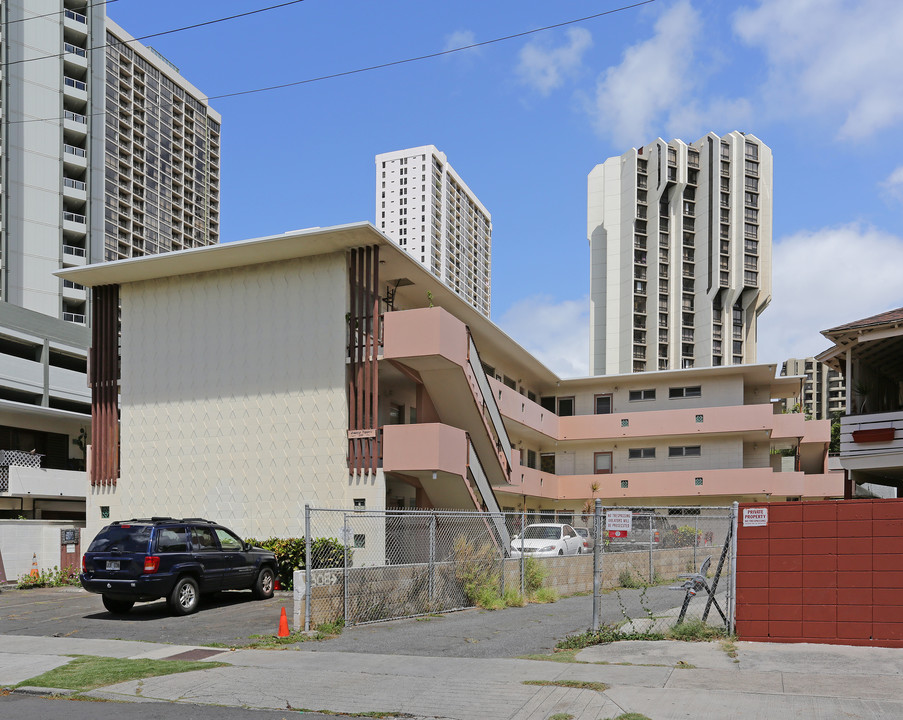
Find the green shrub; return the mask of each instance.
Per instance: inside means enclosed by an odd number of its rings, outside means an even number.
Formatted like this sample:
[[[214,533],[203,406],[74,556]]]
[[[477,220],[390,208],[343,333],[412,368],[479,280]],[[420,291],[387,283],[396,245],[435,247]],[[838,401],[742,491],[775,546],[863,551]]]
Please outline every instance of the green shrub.
[[[293,589],[293,571],[306,569],[306,545],[305,538],[274,538],[263,540],[248,538],[246,542],[272,551],[276,554],[277,570],[281,586],[287,590]],[[346,551],[350,565],[352,558],[352,548],[346,548],[337,538],[314,538],[311,549],[312,560],[311,569],[344,568]]]
[[[688,547],[696,544],[697,532],[693,526],[685,525],[677,528],[675,542],[678,547]]]
[[[521,607],[525,606],[526,602],[523,596],[514,588],[506,588],[503,599],[506,606],[509,607]]]
[[[533,594],[542,587],[544,581],[548,574],[548,570],[534,557],[526,557],[524,560],[524,581],[525,591],[528,596]]]
[[[19,576],[16,586],[19,589],[23,589],[49,587],[56,587],[79,584],[79,570],[72,566],[60,569],[57,565],[50,569],[41,570],[37,576],[26,574]]]
[[[489,542],[478,547],[468,542],[464,536],[458,536],[453,543],[454,570],[455,580],[459,583],[468,601],[473,604],[490,609],[487,605],[493,605],[501,601],[499,594],[500,581],[498,552]]]
[[[541,587],[530,596],[530,601],[536,603],[549,603],[556,602],[559,597],[557,591],[552,588]]]
[[[635,579],[629,569],[624,569],[619,575],[619,585],[623,588],[628,588],[633,589],[642,587],[642,584],[639,580]]]

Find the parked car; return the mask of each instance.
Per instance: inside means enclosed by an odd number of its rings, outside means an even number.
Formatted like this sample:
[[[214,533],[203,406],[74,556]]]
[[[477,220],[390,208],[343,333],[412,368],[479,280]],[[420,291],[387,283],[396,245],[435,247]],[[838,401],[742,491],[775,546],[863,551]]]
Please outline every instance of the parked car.
[[[154,517],[114,522],[102,530],[91,543],[82,560],[81,584],[87,591],[100,594],[107,610],[115,614],[127,613],[136,602],[166,598],[171,611],[177,615],[186,615],[196,611],[202,594],[234,589],[250,589],[257,599],[273,597],[276,574],[276,558],[273,552],[247,544],[228,528],[211,521],[196,518],[184,519]]]
[[[575,527],[574,529],[583,540],[583,546],[580,553],[588,553],[593,551],[595,545],[595,541],[592,533],[588,528],[582,527]]]
[[[603,530],[605,536],[604,551],[613,552],[635,550],[648,550],[650,546],[654,549],[674,546],[675,535],[669,517],[648,512],[634,512],[632,518],[631,529],[625,537],[607,537],[608,533]]]
[[[583,550],[583,540],[573,527],[567,524],[541,523],[526,526],[522,535],[513,535],[511,542],[511,557],[520,558],[522,547],[524,556],[551,556],[580,554]]]

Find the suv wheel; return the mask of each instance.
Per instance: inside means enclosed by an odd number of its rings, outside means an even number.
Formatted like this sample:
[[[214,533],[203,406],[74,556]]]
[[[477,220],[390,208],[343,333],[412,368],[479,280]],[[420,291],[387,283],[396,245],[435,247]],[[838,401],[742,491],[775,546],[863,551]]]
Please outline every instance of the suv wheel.
[[[103,594],[102,599],[104,607],[112,614],[127,614],[134,604],[134,601],[121,599],[116,599]]]
[[[273,597],[275,584],[275,574],[271,567],[263,567],[258,574],[252,589],[255,599],[267,599]]]
[[[199,603],[199,590],[198,585],[195,579],[189,576],[185,576],[178,580],[169,597],[169,605],[173,613],[177,615],[187,615],[196,611]]]

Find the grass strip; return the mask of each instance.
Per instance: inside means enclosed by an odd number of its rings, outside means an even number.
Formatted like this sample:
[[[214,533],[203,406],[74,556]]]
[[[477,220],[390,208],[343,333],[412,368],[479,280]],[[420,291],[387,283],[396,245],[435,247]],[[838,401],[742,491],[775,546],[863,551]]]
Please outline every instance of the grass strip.
[[[16,687],[26,686],[47,687],[73,690],[82,692],[127,681],[186,672],[223,667],[226,663],[170,660],[136,659],[126,659],[96,656],[75,656],[74,661],[19,683]]]

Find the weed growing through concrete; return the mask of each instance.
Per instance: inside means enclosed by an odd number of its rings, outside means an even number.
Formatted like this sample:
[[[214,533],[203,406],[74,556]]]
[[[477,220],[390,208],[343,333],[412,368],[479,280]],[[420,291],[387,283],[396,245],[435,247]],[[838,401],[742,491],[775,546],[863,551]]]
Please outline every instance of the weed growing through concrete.
[[[604,683],[588,681],[558,680],[553,681],[541,680],[528,680],[521,683],[526,685],[549,686],[553,686],[578,689],[587,689],[599,692],[603,692],[610,687]]]
[[[680,624],[663,633],[651,631],[633,632],[625,632],[615,625],[607,625],[600,628],[598,632],[588,631],[580,634],[568,636],[557,644],[556,649],[579,649],[605,643],[627,640],[662,640],[705,641],[720,640],[728,637],[724,628],[709,626],[698,620],[691,620]]]
[[[574,716],[570,714],[566,713],[556,713],[550,716],[549,716],[548,720],[573,720]]]

